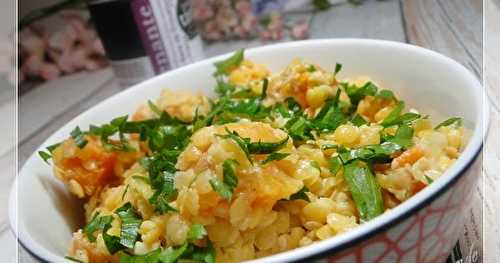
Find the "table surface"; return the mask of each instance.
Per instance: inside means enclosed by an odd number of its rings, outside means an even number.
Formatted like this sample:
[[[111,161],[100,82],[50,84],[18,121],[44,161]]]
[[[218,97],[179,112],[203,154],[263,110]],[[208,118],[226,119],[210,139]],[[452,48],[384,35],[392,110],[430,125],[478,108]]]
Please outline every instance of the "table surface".
[[[481,0],[391,0],[381,1],[369,0],[358,7],[347,4],[338,6],[326,11],[309,14],[297,14],[293,16],[307,16],[311,22],[311,38],[335,38],[352,37],[384,39],[411,43],[438,51],[457,60],[468,68],[479,78],[483,78],[483,6]],[[104,99],[121,91],[121,90],[110,68],[91,73],[81,73],[59,79],[42,85],[25,93],[19,98],[18,161],[20,166],[49,135],[76,116]],[[489,262],[488,257],[494,255],[500,255],[500,244],[493,242],[496,237],[500,236],[500,232],[494,223],[500,216],[499,204],[492,200],[500,200],[499,149],[487,145],[484,150],[484,167],[483,171],[486,188],[478,187],[477,194],[479,210],[471,211],[472,222],[481,222],[481,200],[484,200],[485,226],[485,262]],[[500,0],[487,0],[485,11],[488,21],[497,24],[484,28],[488,32],[499,32],[496,36],[488,34],[486,40],[490,42],[486,46],[487,62],[485,83],[488,88],[488,97],[493,106],[490,114],[491,130],[500,127],[499,107],[500,103],[500,75],[489,74],[488,62],[493,66],[500,63],[500,52],[490,47],[498,47],[500,43]],[[229,52],[239,48],[263,45],[262,41],[236,41],[206,45],[204,49],[207,57]],[[0,242],[13,239],[6,226],[6,211],[0,211]],[[0,163],[6,163],[14,149],[5,149],[0,146]],[[487,143],[497,146],[500,142],[500,134],[490,133]],[[481,227],[468,224],[463,228],[476,234],[480,241]],[[34,261],[24,250],[20,249],[20,262],[30,262]],[[3,178],[1,186],[6,188],[10,187],[11,178]],[[0,201],[7,198],[0,194]],[[0,99],[0,109],[4,103]]]

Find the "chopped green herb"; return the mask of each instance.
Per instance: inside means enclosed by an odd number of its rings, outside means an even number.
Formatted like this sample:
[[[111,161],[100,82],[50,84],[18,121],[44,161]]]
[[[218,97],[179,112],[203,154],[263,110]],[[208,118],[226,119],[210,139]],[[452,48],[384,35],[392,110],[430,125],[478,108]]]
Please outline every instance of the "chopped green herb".
[[[434,180],[430,177],[426,175],[424,175],[427,182],[429,184],[433,183]]]
[[[178,261],[186,252],[188,248],[188,243],[184,243],[184,244],[180,246],[175,248],[173,247],[169,247],[164,250],[160,253],[159,260],[163,263],[174,263]]]
[[[153,195],[148,201],[154,206],[156,212],[158,212],[162,214],[170,212],[176,212],[177,210],[169,204],[177,196],[177,192],[174,186],[174,173],[167,171],[161,172],[161,175],[156,178],[150,178],[151,185],[156,189],[155,193]]]
[[[309,192],[309,189],[305,186],[303,186],[299,191],[295,193],[290,196],[289,200],[297,200],[301,199],[306,201],[309,202],[310,202],[310,200],[306,193],[307,192]]]
[[[216,71],[214,74],[214,76],[228,75],[232,70],[238,67],[243,60],[244,58],[244,50],[237,50],[233,55],[226,59],[215,63]]]
[[[267,94],[268,86],[268,82],[269,82],[267,78],[266,78],[264,79],[263,80],[262,91],[260,99],[263,100],[266,98]]]
[[[190,229],[187,235],[187,240],[188,242],[192,242],[203,238],[208,234],[206,230],[203,225],[199,224],[193,224]]]
[[[123,201],[127,192],[128,192],[129,186],[129,184],[127,184],[125,189],[121,197],[122,202]]]
[[[369,96],[375,96],[377,92],[378,88],[376,85],[371,82],[366,82],[362,87],[358,87],[354,85],[350,85],[346,83],[342,84],[353,105],[357,105],[364,97]]]
[[[290,155],[289,153],[283,153],[276,152],[269,154],[264,161],[261,162],[261,164],[266,164],[273,161],[278,161],[283,159]]]
[[[84,263],[84,262],[77,259],[73,258],[69,256],[65,256],[64,258],[74,262],[83,263]]]
[[[209,182],[214,190],[222,197],[227,200],[230,201],[232,197],[233,192],[236,187],[238,183],[238,179],[235,172],[235,168],[238,163],[235,159],[226,159],[223,164],[223,180],[221,181],[216,178],[209,180]]]
[[[316,67],[314,65],[310,64],[307,69],[308,72],[315,72],[316,71]]]
[[[50,153],[42,151],[38,151],[39,156],[48,164],[49,164],[48,159],[49,161],[52,157],[52,155]]]
[[[321,132],[333,131],[339,126],[347,121],[346,117],[339,106],[339,98],[341,90],[338,88],[336,95],[333,99],[328,99],[320,111],[313,120],[312,124],[314,128]]]
[[[388,100],[396,99],[395,98],[395,96],[393,92],[389,90],[381,90],[374,96]]]
[[[352,117],[351,122],[352,124],[359,127],[360,126],[367,124],[369,123],[362,117],[358,114],[356,114]]]
[[[85,226],[82,230],[86,235],[89,241],[94,242],[96,241],[96,236],[95,238],[94,234],[96,231],[104,230],[105,226],[111,223],[114,217],[110,216],[99,216],[99,213],[96,213],[92,218],[88,225]]]
[[[231,132],[226,126],[225,130],[227,134],[223,135],[216,135],[223,138],[228,138],[234,141],[242,150],[246,156],[250,163],[253,163],[252,158],[251,160],[250,152],[247,145],[249,144],[249,139],[245,139],[239,136],[239,134],[235,131]]]
[[[278,150],[284,147],[289,139],[288,135],[287,137],[280,141],[276,142],[260,142],[262,141],[256,142],[248,143],[248,149],[251,154],[269,154]]]
[[[131,176],[132,179],[133,177],[133,179],[141,181],[147,184],[151,184],[149,178],[145,176],[135,175]]]
[[[163,111],[158,108],[152,101],[148,100],[148,105],[151,110],[158,116],[162,116],[161,115]]]
[[[336,75],[340,72],[342,68],[342,64],[338,63],[336,63],[335,68],[334,75]]]
[[[457,117],[453,117],[444,121],[437,125],[434,129],[436,130],[440,128],[440,127],[449,126],[455,124],[459,126],[461,126],[463,121],[462,118]]]
[[[387,127],[397,124],[398,120],[399,116],[400,118],[401,113],[405,106],[405,104],[403,101],[399,101],[397,105],[396,106],[382,122],[381,124],[382,126]]]
[[[361,219],[361,222],[366,222],[383,213],[384,209],[384,205],[380,188],[373,174],[369,168],[365,166],[359,161],[354,161],[344,166],[344,177],[355,203]]]
[[[119,251],[119,262],[122,263],[161,263],[159,262],[159,258],[161,251],[160,247],[157,249],[152,251],[148,253],[140,255],[131,255],[123,251]]]
[[[329,163],[329,169],[332,174],[332,175],[336,175],[342,168],[343,166],[342,161],[339,155],[334,157],[330,158]]]
[[[80,148],[84,148],[85,146],[88,142],[85,138],[85,134],[81,131],[79,127],[77,126],[70,134],[76,145]]]
[[[128,248],[133,248],[138,238],[139,234],[139,229],[142,222],[138,215],[134,210],[130,203],[125,203],[122,207],[118,208],[115,212],[119,217],[121,221],[120,241],[118,242],[122,245]]]
[[[401,125],[396,132],[397,133],[386,141],[399,145],[404,148],[408,148],[412,146],[413,144],[412,140],[414,131],[410,126],[406,125]]]

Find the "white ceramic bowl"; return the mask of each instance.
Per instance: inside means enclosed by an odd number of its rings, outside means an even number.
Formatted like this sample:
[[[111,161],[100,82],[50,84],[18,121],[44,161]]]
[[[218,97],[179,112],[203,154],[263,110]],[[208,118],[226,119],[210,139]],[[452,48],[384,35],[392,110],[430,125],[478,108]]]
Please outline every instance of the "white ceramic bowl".
[[[284,262],[326,257],[349,262],[357,258],[366,262],[379,261],[409,261],[433,259],[444,260],[457,238],[465,214],[464,210],[470,205],[467,198],[480,175],[472,166],[482,148],[483,113],[487,110],[482,98],[483,90],[477,79],[459,63],[435,52],[414,46],[394,42],[358,39],[332,39],[291,42],[246,50],[245,56],[259,63],[265,64],[275,71],[284,68],[294,57],[317,63],[327,69],[333,69],[336,62],[342,63],[344,67],[339,77],[360,76],[369,76],[383,87],[394,90],[411,107],[417,108],[424,114],[429,114],[436,122],[451,116],[462,116],[473,134],[468,145],[456,163],[442,177],[407,201],[391,211],[380,216],[348,233],[305,247],[257,260],[259,262]],[[51,167],[44,163],[35,152],[20,171],[17,181],[17,191],[13,189],[10,199],[9,213],[11,225],[23,247],[38,258],[50,262],[67,262],[64,258],[73,232],[77,229],[82,213],[81,203],[71,196],[53,175]],[[74,119],[50,137],[39,149],[64,139],[76,125],[86,129],[89,124],[104,123],[117,116],[132,113],[139,104],[149,99],[157,97],[163,88],[200,90],[207,95],[213,95],[214,80],[211,75],[213,71],[213,63],[223,58],[223,56],[198,62],[161,75],[126,90],[102,102]]]

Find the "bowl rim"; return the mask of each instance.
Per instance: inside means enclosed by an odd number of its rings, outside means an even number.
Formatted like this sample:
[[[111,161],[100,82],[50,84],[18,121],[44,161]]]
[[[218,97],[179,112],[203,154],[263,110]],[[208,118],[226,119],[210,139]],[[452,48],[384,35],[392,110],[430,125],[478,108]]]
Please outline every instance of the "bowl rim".
[[[336,253],[348,247],[367,239],[400,223],[422,208],[426,206],[456,183],[475,161],[481,152],[489,123],[489,103],[484,94],[484,88],[478,80],[471,72],[458,62],[437,52],[406,43],[384,40],[357,38],[341,38],[337,39],[320,39],[289,42],[280,43],[245,49],[246,54],[256,53],[285,48],[290,49],[304,45],[321,45],[360,44],[403,49],[408,52],[418,53],[419,55],[433,57],[434,60],[443,62],[449,67],[453,67],[468,79],[468,87],[483,92],[483,96],[477,100],[479,107],[476,117],[477,122],[469,142],[455,164],[446,171],[438,180],[395,208],[389,213],[385,213],[355,229],[336,237],[317,242],[311,245],[287,251],[252,261],[250,262],[297,262],[314,259],[329,254]],[[155,84],[160,79],[187,71],[195,67],[202,67],[229,56],[231,52],[199,61],[159,75],[131,87],[107,98],[78,115],[49,136],[30,156],[19,172],[12,187],[9,198],[9,206],[8,211],[10,227],[20,245],[30,254],[42,262],[59,261],[63,262],[63,256],[52,253],[33,239],[25,229],[20,229],[17,219],[17,187],[22,180],[21,176],[36,156],[37,151],[48,145],[61,130],[74,125],[78,120],[94,111],[101,106],[128,94]]]

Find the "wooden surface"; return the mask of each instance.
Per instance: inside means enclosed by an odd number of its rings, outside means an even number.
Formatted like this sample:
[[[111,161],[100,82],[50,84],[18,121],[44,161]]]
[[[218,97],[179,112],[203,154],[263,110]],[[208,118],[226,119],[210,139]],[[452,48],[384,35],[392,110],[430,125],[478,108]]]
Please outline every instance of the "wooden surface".
[[[482,0],[390,0],[382,1],[368,0],[362,6],[343,5],[311,15],[311,38],[330,38],[353,37],[373,38],[408,42],[438,51],[459,61],[472,71],[478,78],[482,78]],[[107,69],[93,73],[85,73],[48,83],[23,95],[19,101],[20,116],[19,125],[19,165],[21,166],[37,147],[53,132],[80,113],[106,98],[121,91],[111,70]],[[205,46],[205,53],[208,57],[228,52],[238,48],[263,45],[258,41],[234,41],[232,42]],[[489,155],[486,146],[485,157],[492,165],[484,169],[487,175],[485,181],[500,184],[498,177],[498,151]],[[493,112],[492,117],[492,127],[500,128],[498,112]],[[20,258],[22,262],[32,262],[31,257],[21,249]],[[500,210],[497,203],[490,201],[487,210],[496,211]],[[477,189],[477,207],[481,207],[482,189]],[[490,87],[490,95],[498,101],[499,93]],[[497,136],[490,136],[489,142],[499,144],[500,140]],[[497,79],[487,77],[488,82],[500,84]],[[500,21],[496,28],[500,35]],[[500,17],[500,12],[495,15]],[[500,54],[497,47],[496,53]],[[494,250],[495,244],[490,249]]]

